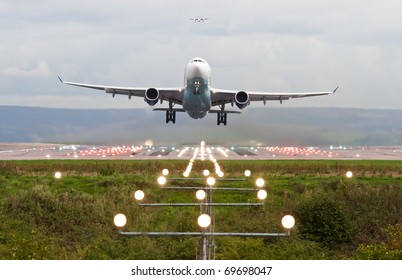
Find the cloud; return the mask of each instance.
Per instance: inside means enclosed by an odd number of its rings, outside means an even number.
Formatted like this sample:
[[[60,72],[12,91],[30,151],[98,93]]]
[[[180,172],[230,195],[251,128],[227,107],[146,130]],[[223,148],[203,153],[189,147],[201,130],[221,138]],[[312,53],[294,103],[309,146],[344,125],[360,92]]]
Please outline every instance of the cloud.
[[[42,8],[36,9],[37,1],[20,0],[16,1],[3,1],[0,5],[0,16],[1,36],[8,39],[0,41],[0,73],[1,97],[0,104],[4,104],[6,95],[21,97],[15,105],[29,105],[28,98],[58,95],[60,99],[49,99],[48,106],[63,107],[80,107],[89,105],[83,101],[78,103],[78,96],[92,98],[91,107],[149,106],[139,98],[128,102],[126,98],[104,101],[101,94],[86,89],[72,88],[59,84],[56,73],[68,81],[126,86],[153,87],[174,87],[183,85],[183,68],[192,57],[199,56],[207,60],[212,68],[212,86],[237,90],[264,91],[310,91],[331,90],[341,84],[339,94],[326,98],[313,98],[285,103],[291,106],[329,106],[402,108],[402,81],[401,77],[402,57],[401,47],[402,43],[402,17],[398,16],[402,7],[402,0],[377,1],[356,0],[351,4],[345,0],[337,1],[287,0],[258,1],[206,0],[201,7],[198,2],[173,0],[169,1],[89,0],[74,2],[39,1]],[[210,20],[202,24],[194,24],[187,18],[198,15],[208,16]]]
[[[18,66],[14,66],[6,68],[2,71],[2,74],[7,76],[22,77],[47,77],[52,75],[49,65],[44,61],[42,61],[38,63],[38,64],[35,68],[31,69],[22,69]]]

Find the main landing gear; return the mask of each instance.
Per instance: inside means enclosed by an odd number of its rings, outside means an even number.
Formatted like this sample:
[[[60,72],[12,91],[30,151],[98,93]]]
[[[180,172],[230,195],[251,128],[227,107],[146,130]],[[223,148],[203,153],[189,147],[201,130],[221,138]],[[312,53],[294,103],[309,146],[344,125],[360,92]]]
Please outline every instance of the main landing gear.
[[[225,112],[221,112],[217,113],[217,125],[220,125],[221,123],[225,125],[226,127],[227,123],[227,113]]]
[[[173,106],[175,105],[171,99],[169,99],[169,108],[166,112],[166,123],[169,123],[171,120],[173,124],[174,124],[176,120],[176,112],[177,111],[173,110]]]
[[[169,123],[171,120],[174,125],[176,118],[176,111],[172,110],[166,110],[166,123]]]
[[[219,104],[219,106],[221,110],[221,112],[218,112],[217,115],[217,125],[220,125],[221,123],[225,125],[226,127],[227,123],[227,113],[223,110],[225,110],[225,102],[224,100],[220,106]]]

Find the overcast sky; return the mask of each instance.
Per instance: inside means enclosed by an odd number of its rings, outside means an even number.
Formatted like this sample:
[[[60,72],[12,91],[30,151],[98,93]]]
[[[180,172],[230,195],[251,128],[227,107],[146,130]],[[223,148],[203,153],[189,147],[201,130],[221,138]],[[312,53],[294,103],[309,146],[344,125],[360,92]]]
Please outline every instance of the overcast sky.
[[[130,101],[125,96],[117,96],[113,100],[109,94],[98,91],[67,86],[59,82],[57,75],[68,81],[124,86],[159,87],[174,87],[183,85],[184,67],[191,58],[199,56],[207,60],[212,68],[212,86],[225,89],[263,91],[312,91],[331,90],[340,85],[337,95],[286,101],[282,106],[307,107],[402,108],[402,0],[379,0],[273,0],[269,1],[253,0],[244,1],[230,0],[179,1],[85,0],[76,1],[30,0],[0,0],[0,105],[16,105],[73,108],[124,108],[148,106],[141,98],[134,98]],[[203,23],[194,23],[188,19],[195,16],[205,16],[211,19]],[[279,101],[269,105],[279,107]]]

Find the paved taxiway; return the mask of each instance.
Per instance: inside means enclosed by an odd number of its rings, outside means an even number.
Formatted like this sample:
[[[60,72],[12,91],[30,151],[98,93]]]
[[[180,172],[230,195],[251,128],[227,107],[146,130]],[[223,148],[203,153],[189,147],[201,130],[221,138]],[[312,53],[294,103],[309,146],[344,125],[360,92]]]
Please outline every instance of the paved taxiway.
[[[178,146],[173,147],[169,146],[164,147],[158,146],[105,146],[48,144],[38,143],[0,143],[0,160],[13,160],[68,159],[124,159],[131,160],[154,159],[208,159],[210,154],[215,158],[219,160],[238,160],[242,159],[255,160],[261,160],[265,159],[276,160],[322,159],[355,160],[402,160],[402,147],[268,147],[264,146],[256,147],[241,147],[235,146],[231,147],[213,146],[206,144],[201,148],[202,145]]]

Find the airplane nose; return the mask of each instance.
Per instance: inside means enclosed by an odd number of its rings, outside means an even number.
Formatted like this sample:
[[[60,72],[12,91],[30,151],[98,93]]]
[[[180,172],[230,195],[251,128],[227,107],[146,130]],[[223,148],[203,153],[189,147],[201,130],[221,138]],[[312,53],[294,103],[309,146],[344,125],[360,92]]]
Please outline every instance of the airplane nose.
[[[204,77],[206,73],[205,69],[204,69],[203,65],[195,65],[193,64],[189,66],[187,70],[187,76],[188,78],[199,77]]]

